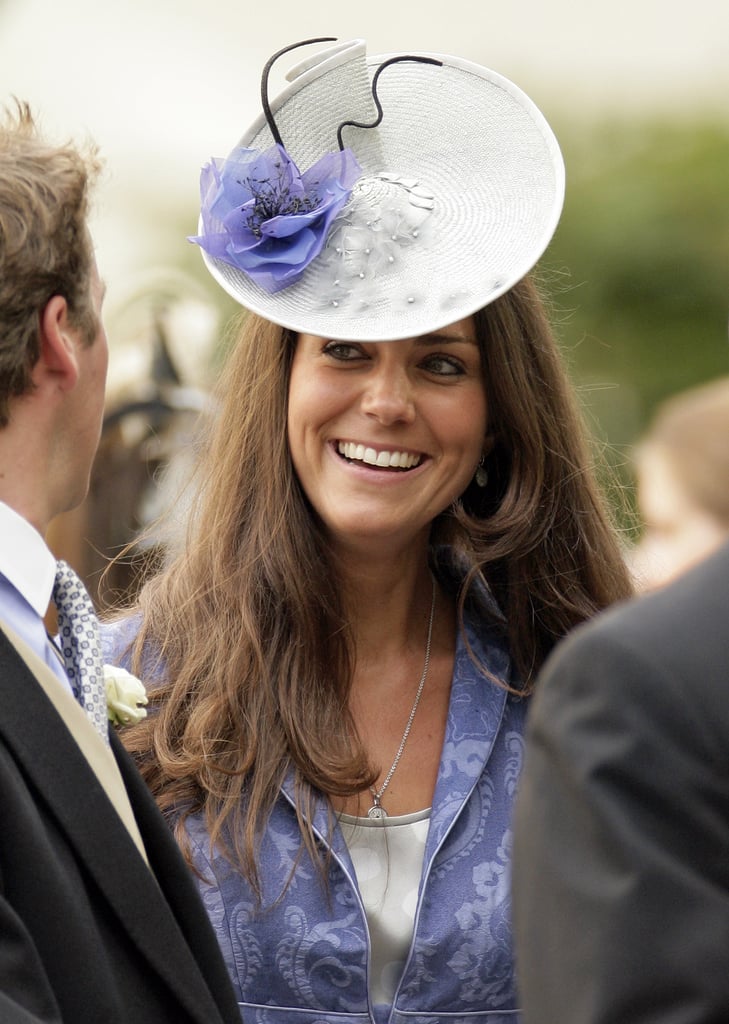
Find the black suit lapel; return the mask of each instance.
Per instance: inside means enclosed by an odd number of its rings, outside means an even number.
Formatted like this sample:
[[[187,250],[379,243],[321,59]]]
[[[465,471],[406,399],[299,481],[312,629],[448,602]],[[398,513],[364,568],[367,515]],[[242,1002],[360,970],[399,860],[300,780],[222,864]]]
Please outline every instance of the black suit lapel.
[[[219,1013],[200,974],[200,970],[163,893],[173,893],[177,911],[177,884],[182,892],[183,917],[199,925],[203,941],[215,940],[204,912],[189,895],[193,882],[179,878],[182,873],[171,836],[159,819],[141,780],[137,779],[131,801],[137,815],[136,801],[140,801],[140,827],[153,871],[162,879],[161,887],[142,860],[127,831],[66,726],[22,658],[0,630],[0,733],[29,778],[47,801],[47,812],[55,819],[113,909],[120,922],[147,960],[193,1016],[206,1024],[218,1020]],[[113,736],[113,748],[127,785],[131,784],[132,770],[117,738]],[[225,995],[230,990],[224,985],[218,990]],[[215,963],[215,957],[209,954],[208,961]]]
[[[240,1022],[240,1013],[214,931],[202,903],[190,870],[185,863],[170,830],[165,826],[161,832],[157,826],[160,819],[158,808],[130,757],[116,735],[112,734],[112,746],[141,831],[146,840],[151,833],[155,832],[155,843],[146,842],[151,866],[163,891],[175,903],[177,922],[195,958],[218,997],[219,1004],[227,1008],[225,1019]]]

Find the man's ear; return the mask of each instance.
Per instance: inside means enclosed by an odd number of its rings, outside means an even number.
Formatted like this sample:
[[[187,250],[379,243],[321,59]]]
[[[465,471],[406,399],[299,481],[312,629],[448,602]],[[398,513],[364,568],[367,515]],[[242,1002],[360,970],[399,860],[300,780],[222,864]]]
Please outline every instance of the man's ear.
[[[77,332],[70,326],[67,300],[63,296],[55,295],[50,298],[40,315],[40,357],[34,371],[47,374],[54,384],[64,390],[70,390],[75,386],[78,378],[79,370],[77,355]]]

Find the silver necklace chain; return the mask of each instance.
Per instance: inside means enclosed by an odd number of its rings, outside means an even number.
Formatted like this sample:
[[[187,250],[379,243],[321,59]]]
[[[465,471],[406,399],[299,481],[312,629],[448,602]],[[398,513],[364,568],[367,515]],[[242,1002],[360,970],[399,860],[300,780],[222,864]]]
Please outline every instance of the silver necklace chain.
[[[387,813],[381,805],[381,799],[397,768],[410,732],[417,709],[422,695],[430,661],[431,645],[437,591],[435,578],[433,578],[432,595],[427,637],[425,652],[424,665],[413,705],[398,749],[394,760],[378,792],[372,785],[370,789],[373,799],[373,804],[368,811],[368,817],[372,819],[378,819],[386,817]]]

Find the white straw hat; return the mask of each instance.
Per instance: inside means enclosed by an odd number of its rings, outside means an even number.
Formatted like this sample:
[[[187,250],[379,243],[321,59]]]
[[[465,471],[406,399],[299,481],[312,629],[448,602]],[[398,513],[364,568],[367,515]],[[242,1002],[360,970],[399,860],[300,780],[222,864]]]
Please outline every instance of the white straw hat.
[[[267,78],[273,58],[265,68],[262,89],[264,114],[247,130],[228,160],[207,164],[201,180],[202,208],[200,234],[191,240],[201,245],[208,269],[228,293],[246,308],[295,331],[343,340],[380,341],[423,335],[470,315],[508,290],[531,269],[547,247],[559,221],[564,195],[564,167],[558,144],[543,115],[519,88],[491,70],[455,57],[430,53],[366,55],[364,40],[356,40],[329,48],[297,66],[287,75],[291,83],[276,99],[267,100]],[[288,186],[300,170],[304,183]],[[281,166],[287,155],[296,167]]]

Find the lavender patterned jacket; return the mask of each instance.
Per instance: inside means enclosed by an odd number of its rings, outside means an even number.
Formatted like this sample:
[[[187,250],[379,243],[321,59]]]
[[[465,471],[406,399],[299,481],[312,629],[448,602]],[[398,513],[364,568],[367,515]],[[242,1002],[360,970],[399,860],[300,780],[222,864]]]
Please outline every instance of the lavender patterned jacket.
[[[221,855],[212,855],[202,819],[191,817],[188,827],[197,867],[206,880],[198,882],[233,981],[246,1024],[518,1024],[510,914],[511,810],[523,759],[523,731],[526,703],[477,674],[461,638],[457,647],[445,740],[433,802],[411,948],[393,1006],[372,1006],[368,996],[368,928],[353,866],[340,829],[334,831],[329,879],[331,898],[327,900],[318,871],[304,854],[282,901],[270,908],[283,889],[301,845],[293,805],[293,780],[288,778],[262,841],[260,860],[266,910],[257,915],[249,886]],[[473,612],[467,622],[468,638],[475,652],[497,678],[509,679],[509,659],[503,644]],[[327,834],[327,809],[322,801],[313,822],[323,845]],[[107,631],[107,661],[114,654]]]

